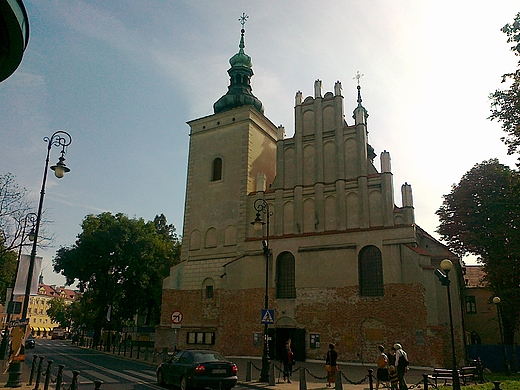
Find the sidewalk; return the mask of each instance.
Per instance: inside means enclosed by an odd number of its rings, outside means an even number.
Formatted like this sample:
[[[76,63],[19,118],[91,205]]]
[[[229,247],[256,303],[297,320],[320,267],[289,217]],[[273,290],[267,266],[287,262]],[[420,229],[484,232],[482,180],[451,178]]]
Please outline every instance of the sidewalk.
[[[330,388],[326,387],[325,372],[325,365],[324,361],[317,361],[309,360],[305,362],[297,362],[294,368],[294,372],[291,378],[291,383],[284,382],[280,371],[281,367],[280,362],[272,361],[274,365],[274,386],[258,381],[259,375],[259,368],[261,365],[261,359],[257,357],[229,356],[228,359],[236,363],[239,369],[238,376],[240,385],[251,389],[264,390],[334,390],[334,387]],[[338,362],[338,368],[342,373],[342,390],[362,390],[369,389],[369,385],[368,374],[370,369],[374,369],[373,374],[375,377],[375,365],[355,363],[346,363]],[[422,380],[422,374],[431,372],[432,368],[422,367],[410,367],[410,371],[407,373],[406,377],[409,387],[418,383]],[[17,389],[25,390],[34,389],[35,385],[34,382],[30,387],[28,384],[31,368],[31,361],[26,361],[22,370],[22,387],[18,387]],[[3,372],[3,366],[0,375],[0,390],[4,390],[13,389],[4,387],[8,380],[8,374]],[[249,361],[252,363],[251,376],[252,380],[246,382],[247,366]],[[305,383],[301,383],[304,389],[300,389],[300,376],[302,371],[305,371]],[[90,390],[94,390],[94,385],[82,385],[80,389]],[[44,383],[40,383],[40,389],[43,389]],[[54,386],[50,384],[49,389],[54,390]],[[155,363],[158,366],[160,362]],[[345,376],[348,380],[344,380]]]

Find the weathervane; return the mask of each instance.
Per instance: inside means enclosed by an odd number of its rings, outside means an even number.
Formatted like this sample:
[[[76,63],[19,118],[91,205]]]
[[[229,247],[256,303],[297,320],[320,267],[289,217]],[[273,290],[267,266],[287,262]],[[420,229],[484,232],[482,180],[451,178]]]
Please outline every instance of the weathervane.
[[[360,78],[364,76],[364,74],[360,74],[360,73],[358,70],[354,78],[352,79],[357,79],[357,81],[358,87],[360,84]]]
[[[242,30],[244,30],[245,24],[246,23],[248,18],[250,18],[248,17],[250,16],[245,13],[243,13],[241,17],[238,19],[240,23],[242,26]]]

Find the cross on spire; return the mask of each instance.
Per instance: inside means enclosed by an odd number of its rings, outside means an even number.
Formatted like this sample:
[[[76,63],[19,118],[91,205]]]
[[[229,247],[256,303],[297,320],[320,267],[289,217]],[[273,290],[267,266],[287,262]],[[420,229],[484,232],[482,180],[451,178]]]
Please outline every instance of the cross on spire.
[[[360,74],[360,73],[358,70],[354,78],[352,79],[357,79],[357,83],[358,87],[360,85],[360,81],[361,77],[365,76],[363,75],[365,74]]]
[[[241,17],[238,19],[240,23],[242,26],[242,30],[244,30],[245,24],[246,23],[248,18],[250,18],[248,17],[250,16],[245,13],[243,13]]]

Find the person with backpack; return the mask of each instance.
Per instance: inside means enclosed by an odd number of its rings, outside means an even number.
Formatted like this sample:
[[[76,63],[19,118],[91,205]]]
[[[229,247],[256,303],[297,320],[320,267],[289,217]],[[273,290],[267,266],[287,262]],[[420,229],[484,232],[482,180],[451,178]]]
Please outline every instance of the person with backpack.
[[[404,377],[406,372],[408,369],[409,362],[407,354],[399,343],[397,343],[393,346],[396,350],[396,360],[395,365],[397,370],[397,374],[399,382],[399,390],[407,390],[407,385]]]

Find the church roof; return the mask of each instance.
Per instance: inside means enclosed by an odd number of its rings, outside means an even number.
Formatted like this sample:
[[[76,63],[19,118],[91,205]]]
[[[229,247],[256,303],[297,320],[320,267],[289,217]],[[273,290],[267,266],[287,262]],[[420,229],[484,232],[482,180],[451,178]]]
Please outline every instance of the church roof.
[[[229,60],[231,67],[228,71],[230,78],[230,84],[228,88],[228,92],[215,102],[213,106],[215,114],[227,111],[239,107],[247,105],[253,106],[256,110],[263,114],[264,110],[262,102],[252,94],[251,81],[253,74],[251,57],[244,52],[245,47],[244,38],[245,30],[243,27],[248,16],[243,14],[240,20],[242,25],[240,42],[239,47],[239,51]]]

